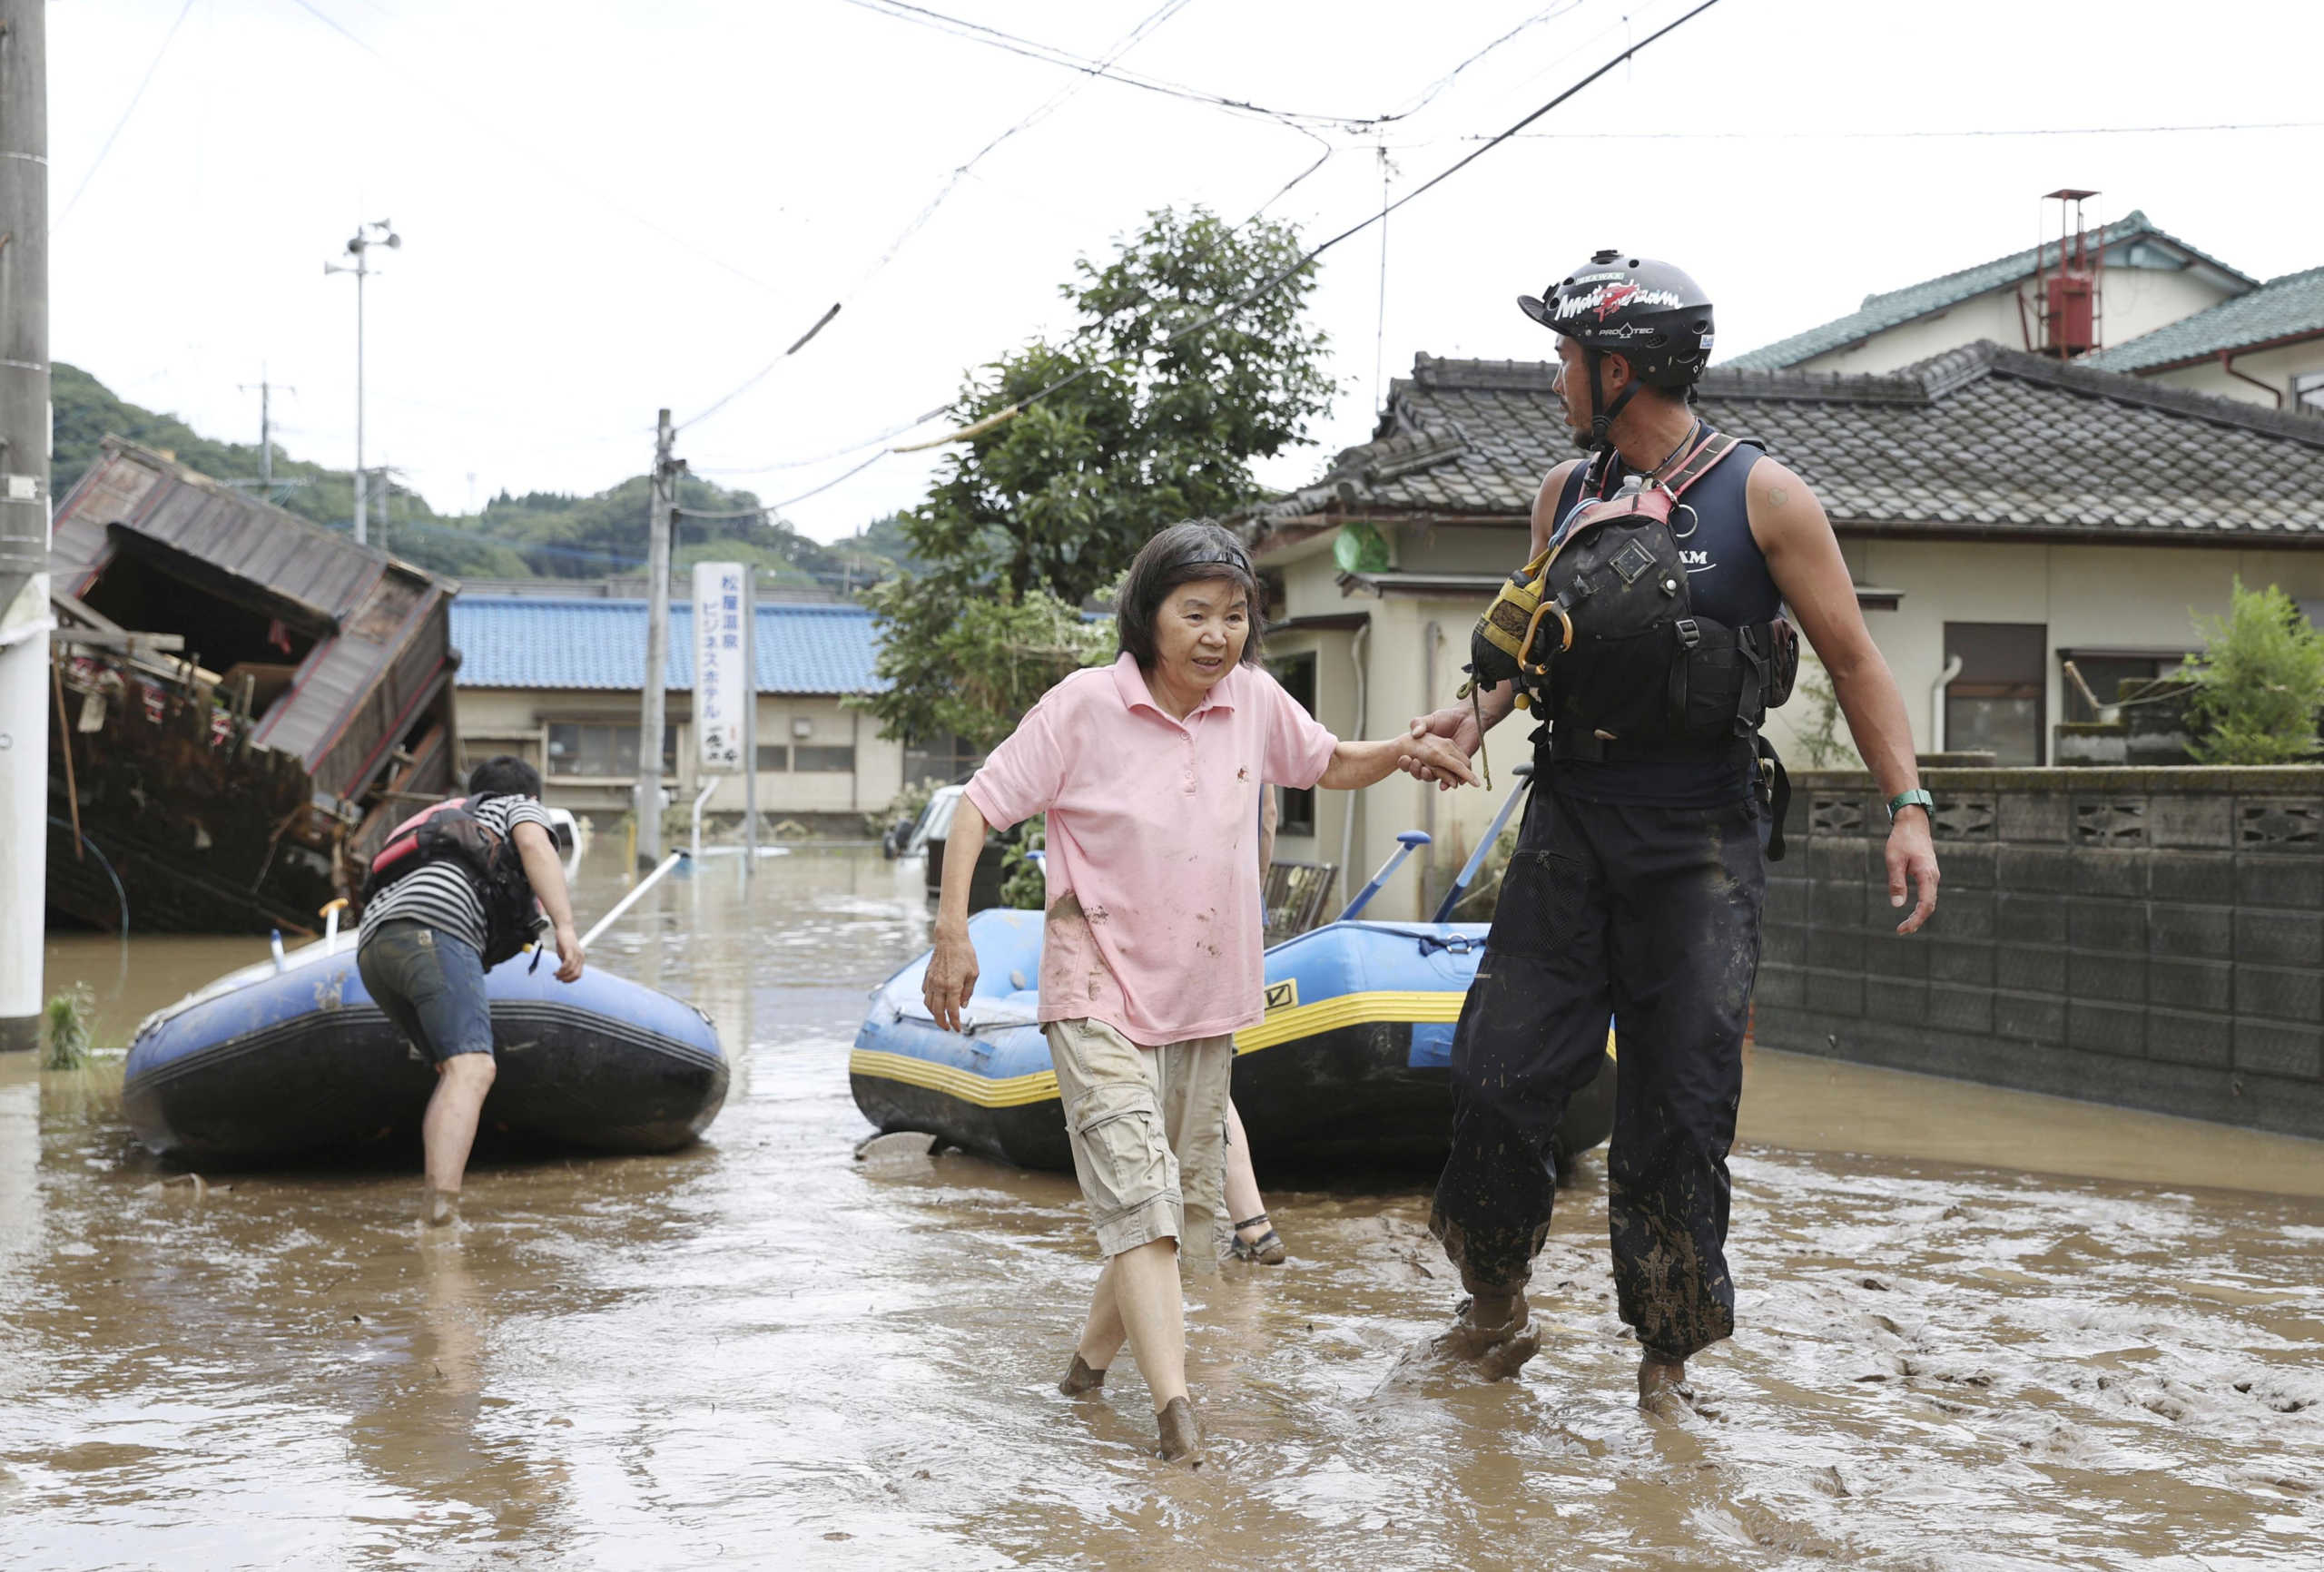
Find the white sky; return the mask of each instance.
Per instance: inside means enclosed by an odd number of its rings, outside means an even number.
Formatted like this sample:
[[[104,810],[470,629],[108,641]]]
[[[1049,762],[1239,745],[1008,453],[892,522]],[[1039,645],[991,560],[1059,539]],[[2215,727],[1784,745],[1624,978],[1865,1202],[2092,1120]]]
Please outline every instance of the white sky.
[[[1057,286],[1155,206],[1202,202],[1241,220],[1316,156],[1315,143],[1282,125],[1087,78],[829,0],[196,0],[103,165],[95,162],[185,0],[51,0],[53,354],[210,434],[255,441],[261,368],[279,383],[280,438],[296,456],[347,467],[353,454],[353,281],[322,272],[361,219],[391,218],[406,241],[369,287],[369,459],[398,465],[438,509],[456,513],[503,488],[593,492],[645,467],[658,405],[685,419],[760,368],[838,298],[850,304],[818,340],[679,442],[698,472],[780,502],[862,462],[794,463],[855,444],[950,399],[964,369],[1065,322]],[[2105,219],[2141,206],[2165,230],[2257,277],[2324,263],[2323,128],[2111,135],[1905,137],[1897,133],[2323,122],[2324,8],[2309,0],[2035,5],[1995,0],[1728,0],[1537,125],[1390,220],[1384,314],[1376,230],[1327,257],[1316,301],[1344,391],[1318,441],[1263,472],[1293,486],[1371,428],[1377,354],[1393,377],[1415,353],[1541,359],[1550,340],[1511,304],[1603,244],[1679,261],[1713,292],[1727,354],[1843,314],[1863,297],[2033,244],[2047,189],[2098,187]],[[1680,0],[1190,0],[1124,56],[1125,67],[1277,108],[1365,117],[1403,106],[1461,59],[1529,16],[1557,8],[1385,134],[1394,190],[1417,183],[1688,5]],[[1164,0],[930,0],[943,10],[1088,56],[1106,53]],[[1322,238],[1378,207],[1383,172],[1370,137],[1344,133],[1326,165],[1272,209]],[[921,496],[936,456],[896,456],[788,511],[809,534],[830,539]],[[960,162],[1075,82],[1057,113],[993,152],[876,278],[864,277]]]

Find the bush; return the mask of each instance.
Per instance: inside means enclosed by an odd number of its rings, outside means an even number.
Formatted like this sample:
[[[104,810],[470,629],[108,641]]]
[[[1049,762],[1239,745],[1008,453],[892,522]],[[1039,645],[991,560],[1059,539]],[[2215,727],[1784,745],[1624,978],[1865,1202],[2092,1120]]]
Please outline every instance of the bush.
[[[2230,608],[2225,618],[2196,616],[2197,628],[2205,639],[2205,651],[2189,660],[2186,673],[2197,685],[2190,710],[2195,758],[2209,764],[2271,764],[2309,760],[2318,752],[2317,715],[2324,706],[2324,641],[2286,594],[2273,584],[2260,591],[2247,591],[2239,576],[2234,585]]]

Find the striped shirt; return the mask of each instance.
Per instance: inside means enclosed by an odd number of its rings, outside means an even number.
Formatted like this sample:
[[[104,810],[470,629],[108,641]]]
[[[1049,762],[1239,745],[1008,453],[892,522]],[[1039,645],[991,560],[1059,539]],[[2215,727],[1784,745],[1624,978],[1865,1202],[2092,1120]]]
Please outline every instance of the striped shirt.
[[[379,925],[389,920],[413,920],[446,932],[482,952],[487,939],[487,918],[465,865],[447,857],[431,861],[399,880],[363,911],[358,944],[369,941]],[[505,794],[471,804],[471,811],[483,828],[504,840],[512,835],[517,823],[537,823],[554,836],[553,821],[537,800]]]

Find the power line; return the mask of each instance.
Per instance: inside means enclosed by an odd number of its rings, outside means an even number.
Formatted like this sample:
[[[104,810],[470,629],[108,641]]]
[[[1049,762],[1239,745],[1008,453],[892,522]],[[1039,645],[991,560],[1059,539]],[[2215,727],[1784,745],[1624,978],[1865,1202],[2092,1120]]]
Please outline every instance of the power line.
[[[2324,122],[2278,122],[2167,125],[1982,129],[1754,131],[1628,133],[1539,133],[1527,134],[1521,140],[1590,141],[1697,141],[1948,140],[2263,132],[2324,129]],[[1398,144],[1400,150],[1439,145],[1439,141]],[[1455,141],[1483,140],[1467,136]]]
[[[1047,117],[1086,85],[1086,78],[1061,90],[990,141],[952,172],[946,182],[909,222],[866,272],[858,279],[840,302],[833,304],[806,333],[743,382],[678,427],[682,431],[702,422],[764,379],[775,368],[811,341],[842,309],[882,273],[909,241],[923,228],[976,165],[1000,145]],[[1167,0],[1109,49],[1102,63],[1109,65],[1192,1]]]
[[[1511,140],[1608,74],[1718,4],[1720,0],[1703,0],[1679,16],[1623,49],[1509,127],[1393,201],[1384,201],[1378,211],[1309,249],[1299,259],[1242,296],[1196,322],[1128,353],[1092,362],[974,422],[931,441],[898,447],[883,447],[843,475],[774,506],[786,507],[826,491],[868,468],[891,453],[916,450],[972,438],[1009,422],[1031,405],[1060,392],[1098,370],[1143,357],[1206,330],[1278,289],[1315,263],[1323,254],[1388,217]],[[870,0],[846,0],[851,4],[867,4]]]
[[[181,27],[197,0],[185,0],[125,108],[93,162],[54,222],[59,228],[68,219],[101,168],[140,103]]]

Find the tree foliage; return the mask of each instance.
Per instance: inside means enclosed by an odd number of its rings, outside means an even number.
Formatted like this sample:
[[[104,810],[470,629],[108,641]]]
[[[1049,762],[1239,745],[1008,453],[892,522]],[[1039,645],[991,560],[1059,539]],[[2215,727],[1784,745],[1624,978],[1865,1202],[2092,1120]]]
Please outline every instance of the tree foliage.
[[[1157,528],[1185,518],[1226,515],[1262,496],[1248,466],[1305,440],[1309,422],[1326,409],[1334,388],[1324,370],[1325,339],[1304,316],[1315,275],[1304,270],[1260,299],[1169,344],[1297,262],[1296,231],[1265,221],[1238,229],[1199,209],[1157,211],[1103,263],[1084,257],[1062,290],[1078,322],[1059,343],[1038,341],[970,373],[950,414],[963,424],[984,419],[1070,376],[1074,381],[949,456],[925,503],[903,517],[903,544],[922,570],[886,581],[869,598],[883,620],[881,673],[894,685],[867,702],[892,735],[956,732],[984,742],[998,740],[1055,676],[1104,650],[1062,625],[1093,594],[1114,581]]]
[[[2202,653],[2189,660],[2185,674],[2198,684],[2189,712],[2195,740],[2191,750],[2200,761],[2215,764],[2270,764],[2309,760],[2318,752],[2318,712],[2324,708],[2324,641],[2288,595],[2276,585],[2259,591],[2247,590],[2238,576],[2227,616],[2197,616],[2197,625],[2207,644]]]

